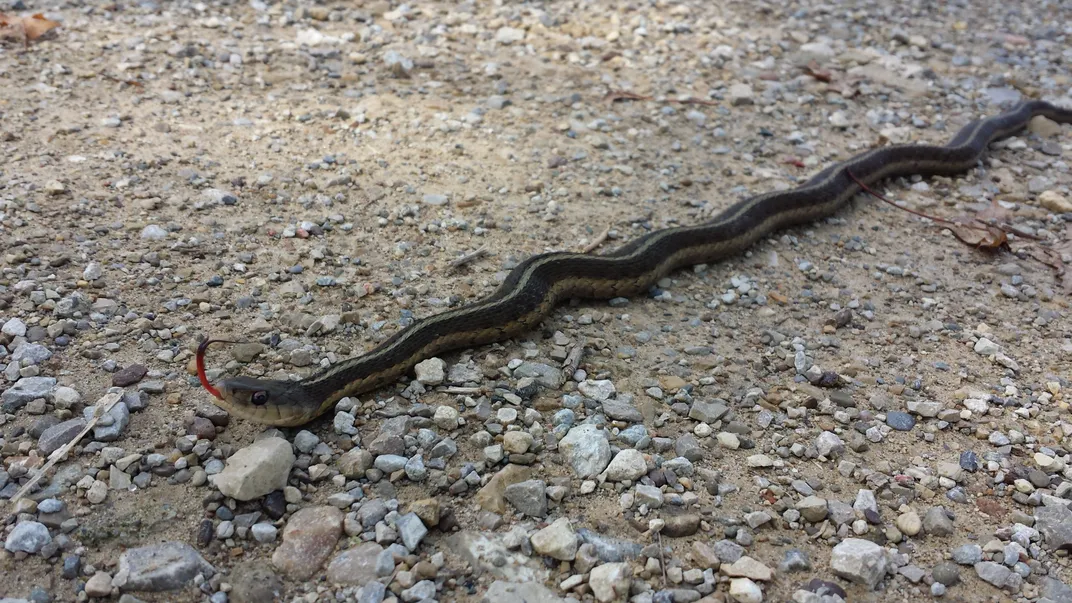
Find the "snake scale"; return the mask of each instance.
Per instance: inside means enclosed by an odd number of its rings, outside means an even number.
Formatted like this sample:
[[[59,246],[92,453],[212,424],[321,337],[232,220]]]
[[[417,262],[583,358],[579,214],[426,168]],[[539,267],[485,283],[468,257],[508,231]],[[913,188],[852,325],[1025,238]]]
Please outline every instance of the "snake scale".
[[[880,147],[827,167],[797,188],[757,195],[735,203],[706,223],[651,231],[604,255],[558,252],[535,255],[517,265],[493,294],[481,300],[415,321],[366,353],[335,364],[296,382],[239,377],[225,379],[213,386],[204,375],[203,353],[211,340],[205,340],[198,351],[199,374],[204,387],[216,398],[213,402],[240,418],[275,426],[297,426],[313,420],[344,397],[369,392],[394,382],[422,360],[451,350],[473,347],[521,335],[539,324],[559,302],[573,298],[603,299],[640,294],[673,270],[692,264],[710,263],[742,251],[774,231],[830,216],[866,186],[885,179],[914,175],[954,175],[974,167],[992,142],[1022,130],[1034,116],[1044,116],[1058,123],[1072,124],[1072,111],[1044,101],[1030,99],[1001,114],[969,122],[944,146],[909,144]]]

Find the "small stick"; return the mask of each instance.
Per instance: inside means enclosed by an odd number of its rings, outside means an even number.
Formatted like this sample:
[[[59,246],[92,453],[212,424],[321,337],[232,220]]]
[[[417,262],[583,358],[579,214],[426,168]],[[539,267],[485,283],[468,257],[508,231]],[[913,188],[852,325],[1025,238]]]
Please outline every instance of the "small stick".
[[[619,100],[641,100],[643,101],[654,100],[653,96],[641,95],[633,92],[622,90],[616,90],[608,93],[604,98],[612,103]],[[710,106],[719,106],[720,102],[701,99],[690,98],[684,99],[667,99],[663,102],[682,104],[696,104]]]
[[[450,269],[456,269],[462,266],[486,255],[488,252],[485,246],[481,246],[481,247],[470,253],[462,256],[450,262],[449,265]]]
[[[111,410],[111,408],[123,398],[123,393],[114,392],[108,394],[97,401],[94,415],[80,433],[79,433],[69,442],[49,455],[49,461],[9,500],[12,504],[16,502],[26,494],[47,472],[51,467],[64,458],[75,445],[92,429],[103,415]]]
[[[608,226],[590,243],[582,250],[582,253],[590,253],[599,247],[607,240],[611,228]]]
[[[451,386],[443,389],[442,391],[447,394],[458,395],[465,395],[478,394],[484,391],[484,387],[473,387]]]
[[[579,367],[584,351],[584,347],[583,343],[579,343],[571,349],[563,363],[563,373],[567,380],[576,372]]]
[[[899,205],[873,190],[854,176],[849,170],[846,170],[846,174],[867,193],[896,208],[918,216],[942,223],[950,224],[956,226],[967,226],[970,228],[975,228],[969,225],[960,224],[946,219],[935,216],[931,216],[913,209]]]

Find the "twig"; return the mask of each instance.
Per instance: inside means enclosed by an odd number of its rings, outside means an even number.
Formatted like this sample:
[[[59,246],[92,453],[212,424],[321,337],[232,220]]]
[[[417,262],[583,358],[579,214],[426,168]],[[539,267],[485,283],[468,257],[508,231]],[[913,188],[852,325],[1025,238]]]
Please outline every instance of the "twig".
[[[857,178],[847,169],[846,174],[867,193],[884,202],[896,208],[918,216],[938,222],[958,226],[966,226],[970,228],[978,228],[970,225],[961,224],[942,218],[936,216],[932,216],[910,208],[899,205],[873,190]]]
[[[484,256],[488,253],[485,246],[481,246],[481,247],[470,253],[460,257],[454,260],[449,263],[449,268],[453,270]]]
[[[590,243],[582,250],[582,253],[589,253],[595,250],[605,242],[609,235],[610,227],[608,226]]]
[[[443,393],[454,395],[467,395],[478,394],[484,392],[484,387],[471,387],[451,386],[442,389]]]
[[[47,472],[53,466],[65,457],[69,452],[96,424],[103,415],[110,411],[113,406],[122,399],[123,393],[114,392],[108,394],[97,401],[94,414],[82,431],[69,442],[49,455],[49,461],[9,500],[12,504],[16,502],[26,494]]]
[[[642,101],[655,100],[652,96],[641,95],[636,93],[623,90],[612,90],[605,95],[604,99],[613,102],[620,100],[644,100]],[[687,98],[685,99],[667,99],[663,102],[681,104],[694,104],[710,106],[719,106],[720,102],[693,98]]]
[[[896,208],[907,212],[933,221],[950,225],[953,227],[966,228],[987,232],[989,228],[995,228],[1006,234],[1011,233],[1024,238],[1036,240],[1041,240],[1041,238],[1025,233],[1011,231],[1000,224],[991,225],[983,223],[981,220],[975,219],[981,224],[985,224],[984,226],[968,223],[958,222],[931,215],[903,206],[897,204],[872,189],[855,177],[848,169],[845,173],[867,193],[888,204]]]
[[[563,363],[563,374],[567,380],[576,372],[579,367],[584,351],[584,343],[579,343],[571,349]]]

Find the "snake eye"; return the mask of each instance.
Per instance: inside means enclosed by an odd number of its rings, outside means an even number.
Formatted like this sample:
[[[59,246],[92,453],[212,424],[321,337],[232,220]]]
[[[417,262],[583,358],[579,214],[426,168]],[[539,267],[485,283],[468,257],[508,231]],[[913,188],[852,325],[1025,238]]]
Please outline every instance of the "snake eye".
[[[263,391],[257,391],[252,394],[250,399],[251,403],[257,406],[262,406],[268,402],[269,398],[269,392],[261,390]]]

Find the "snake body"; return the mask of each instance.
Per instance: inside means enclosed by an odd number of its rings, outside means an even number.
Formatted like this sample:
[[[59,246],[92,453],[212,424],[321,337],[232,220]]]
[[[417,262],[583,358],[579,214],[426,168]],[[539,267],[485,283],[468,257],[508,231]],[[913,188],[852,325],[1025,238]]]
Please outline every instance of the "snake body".
[[[424,318],[397,332],[365,354],[338,363],[296,382],[237,377],[223,380],[214,389],[204,382],[217,399],[216,403],[233,414],[259,423],[280,426],[301,425],[324,413],[340,399],[377,389],[396,381],[422,360],[455,349],[469,348],[517,336],[537,326],[560,302],[573,298],[605,299],[641,294],[674,269],[693,264],[710,263],[742,251],[773,231],[830,216],[866,186],[885,179],[913,175],[952,175],[975,167],[990,143],[1022,130],[1033,117],[1041,115],[1060,123],[1072,123],[1072,111],[1043,101],[1025,101],[1005,113],[968,123],[946,146],[911,144],[876,148],[826,168],[795,189],[765,193],[735,203],[706,223],[652,231],[604,255],[558,252],[535,255],[517,265],[493,294],[479,301]]]

